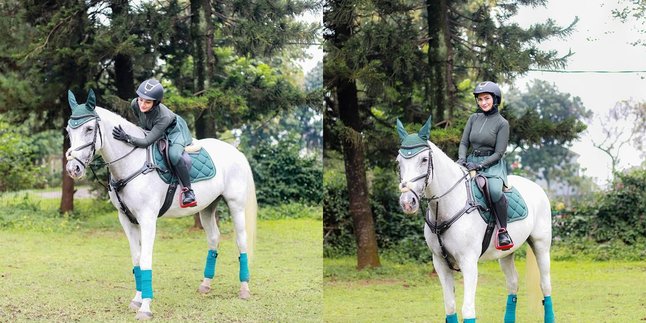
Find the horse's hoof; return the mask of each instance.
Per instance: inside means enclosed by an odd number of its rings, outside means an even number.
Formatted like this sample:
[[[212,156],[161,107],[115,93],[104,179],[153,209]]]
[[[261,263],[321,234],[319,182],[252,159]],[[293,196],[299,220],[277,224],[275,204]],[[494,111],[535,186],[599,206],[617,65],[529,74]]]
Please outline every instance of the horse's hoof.
[[[239,293],[239,298],[245,300],[249,299],[251,296],[250,291],[247,289],[241,289]]]
[[[153,318],[153,314],[150,312],[144,312],[138,311],[135,317],[135,319],[140,320],[150,320]]]
[[[142,304],[141,302],[131,301],[129,305],[129,308],[135,311],[138,311]]]
[[[202,294],[206,294],[210,292],[211,291],[211,287],[207,285],[203,285],[201,284],[198,289],[198,292]]]

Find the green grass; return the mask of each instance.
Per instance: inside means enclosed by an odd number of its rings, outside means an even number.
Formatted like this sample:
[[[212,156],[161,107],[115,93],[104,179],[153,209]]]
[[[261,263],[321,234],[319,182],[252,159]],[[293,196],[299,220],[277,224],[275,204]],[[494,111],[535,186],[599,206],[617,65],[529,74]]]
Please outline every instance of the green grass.
[[[134,294],[132,267],[127,240],[120,227],[113,208],[102,201],[76,199],[74,215],[57,215],[58,200],[38,199],[30,196],[24,200],[21,194],[3,198],[0,204],[0,321],[121,321],[132,320],[135,314],[126,308]],[[237,252],[230,222],[221,222],[222,237],[213,289],[209,295],[203,296],[196,291],[202,278],[207,249],[203,231],[189,231],[193,217],[159,220],[153,259],[153,288],[156,295],[151,306],[156,320],[170,321],[265,322],[320,322],[322,315],[322,224],[317,215],[295,219],[260,220],[258,224],[256,247],[250,270],[252,299],[245,301],[237,298],[239,288]]]
[[[438,277],[432,273],[432,265],[400,264],[382,260],[382,268],[356,272],[356,259],[352,257],[324,258],[324,322],[443,322],[445,317],[442,292]],[[646,262],[635,262],[552,261],[552,295],[557,322],[646,322]],[[476,304],[478,322],[502,322],[506,299],[505,279],[497,262],[489,261],[480,264]],[[536,285],[528,285],[524,258],[515,262],[520,277],[520,288],[517,307],[517,322],[543,322],[540,288]],[[458,274],[456,278],[456,302],[459,316],[461,320],[463,278]]]

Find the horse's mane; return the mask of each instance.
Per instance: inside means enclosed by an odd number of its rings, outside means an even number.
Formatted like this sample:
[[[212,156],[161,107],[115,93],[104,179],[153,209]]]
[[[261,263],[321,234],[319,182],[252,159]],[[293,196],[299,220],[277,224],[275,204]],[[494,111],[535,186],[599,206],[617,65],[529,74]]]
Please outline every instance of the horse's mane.
[[[434,155],[436,159],[443,159],[443,162],[448,163],[453,163],[454,161],[442,150],[432,142],[428,140],[429,145],[430,145]]]
[[[102,120],[106,121],[114,126],[121,125],[125,131],[129,134],[136,136],[141,136],[143,129],[114,112],[100,107],[96,107],[95,110]],[[112,129],[106,129],[110,131]]]

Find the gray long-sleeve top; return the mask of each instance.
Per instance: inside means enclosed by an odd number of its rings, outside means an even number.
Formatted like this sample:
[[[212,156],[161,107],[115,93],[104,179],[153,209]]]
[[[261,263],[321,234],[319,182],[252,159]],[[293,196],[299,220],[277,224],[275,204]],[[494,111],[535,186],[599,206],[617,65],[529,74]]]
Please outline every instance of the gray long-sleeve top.
[[[478,112],[471,115],[464,129],[459,148],[459,158],[466,159],[468,148],[470,144],[473,150],[484,151],[489,151],[493,153],[483,161],[482,166],[486,168],[498,162],[503,156],[508,146],[510,130],[508,121],[497,112],[487,115],[481,112]]]
[[[174,123],[176,116],[171,110],[161,103],[147,112],[141,112],[138,105],[137,99],[134,99],[131,103],[131,108],[137,118],[137,122],[140,127],[150,132],[143,138],[139,138],[131,136],[131,140],[132,144],[138,147],[146,147],[152,144],[163,136],[169,126]]]

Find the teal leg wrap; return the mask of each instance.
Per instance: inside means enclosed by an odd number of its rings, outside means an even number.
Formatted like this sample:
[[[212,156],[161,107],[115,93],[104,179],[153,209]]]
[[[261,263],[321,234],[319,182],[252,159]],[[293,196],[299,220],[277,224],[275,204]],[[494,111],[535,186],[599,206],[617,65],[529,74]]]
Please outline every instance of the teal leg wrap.
[[[509,294],[507,299],[505,315],[504,316],[504,323],[515,323],[516,307],[517,299],[517,295],[513,294]]]
[[[136,290],[141,292],[142,291],[141,286],[141,271],[140,266],[134,266],[133,269],[133,274],[135,279],[136,289]]]
[[[552,301],[551,296],[545,296],[544,301],[543,299],[544,311],[544,322],[547,323],[554,323],[555,321],[555,317],[553,309]]]
[[[476,323],[476,318],[471,318],[469,319],[464,319],[464,321],[462,322],[467,323]]]
[[[215,270],[216,262],[218,254],[216,250],[208,250],[204,272],[204,277],[206,278],[213,279],[215,274]]]
[[[153,297],[152,280],[152,270],[141,270],[141,278],[142,298],[148,298],[152,299]]]
[[[248,258],[246,253],[241,253],[239,258],[240,264],[240,268],[239,277],[241,282],[247,282],[249,281],[250,275],[248,267]]]
[[[447,315],[446,318],[445,322],[448,323],[458,323],[458,318],[457,313],[453,313],[455,314]]]

